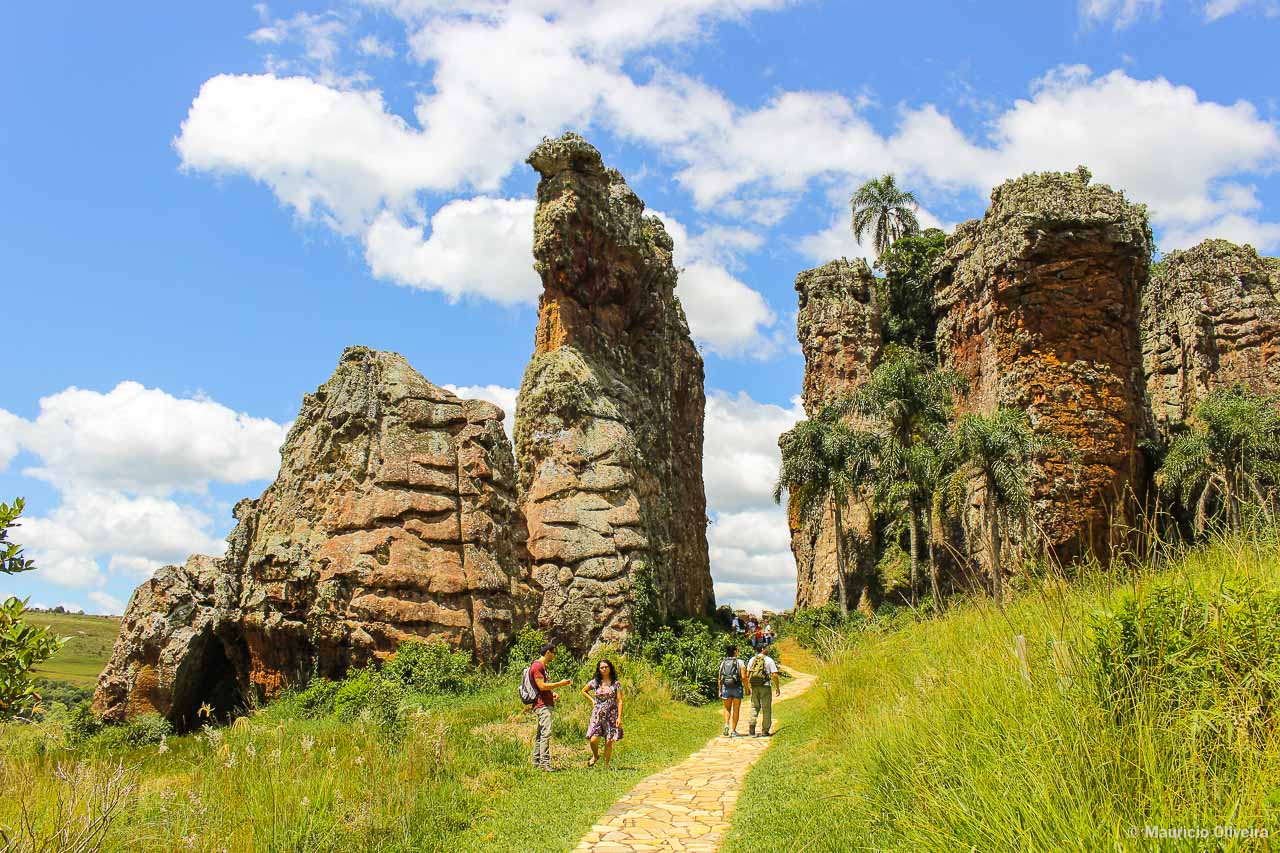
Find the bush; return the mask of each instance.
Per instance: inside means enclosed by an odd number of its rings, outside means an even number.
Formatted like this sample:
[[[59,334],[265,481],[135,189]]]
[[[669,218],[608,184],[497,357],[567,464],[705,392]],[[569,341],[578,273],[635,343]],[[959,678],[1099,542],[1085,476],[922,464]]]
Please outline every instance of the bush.
[[[312,679],[308,686],[289,700],[292,704],[295,715],[301,718],[310,719],[326,717],[334,713],[336,696],[340,688],[340,684],[323,678]]]
[[[680,622],[676,629],[664,625],[634,646],[634,653],[655,664],[678,698],[691,704],[703,704],[716,698],[717,676],[719,666],[731,641],[728,637],[714,631],[705,623],[695,619],[687,619]]]
[[[102,721],[92,713],[90,703],[86,702],[74,707],[67,713],[63,727],[64,737],[69,745],[74,746],[84,743],[97,734],[103,727]]]
[[[93,694],[93,689],[72,685],[64,682],[54,681],[44,678],[37,678],[32,680],[32,685],[40,700],[38,707],[43,709],[34,714],[35,719],[47,719],[61,708],[66,711],[91,702]]]
[[[173,727],[166,719],[157,714],[145,714],[125,723],[104,725],[92,739],[94,743],[109,749],[118,749],[137,748],[158,744],[165,738],[173,734]]]
[[[370,667],[358,671],[339,684],[333,698],[334,711],[341,719],[352,720],[366,716],[384,730],[398,730],[403,722],[403,705],[406,697],[404,689],[399,681],[386,677]]]
[[[816,646],[819,635],[826,630],[839,630],[845,622],[836,603],[830,602],[819,607],[798,609],[779,626],[779,630],[793,636],[802,647],[811,649]]]
[[[1275,733],[1280,707],[1280,592],[1227,584],[1206,595],[1192,588],[1161,584],[1139,595],[1127,594],[1113,611],[1095,618],[1085,664],[1098,701],[1122,725],[1152,724],[1181,734],[1208,755],[1233,744],[1257,743]]]
[[[540,648],[548,641],[545,632],[531,626],[525,626],[515,637],[508,654],[508,668],[519,674],[539,656]],[[579,661],[571,655],[563,645],[558,645],[556,659],[549,668],[548,675],[552,681],[574,677],[579,667]]]
[[[383,673],[398,682],[409,691],[432,694],[449,693],[454,694],[472,691],[477,686],[477,674],[467,653],[453,650],[445,641],[420,642],[411,640],[400,644],[395,655],[383,668]]]

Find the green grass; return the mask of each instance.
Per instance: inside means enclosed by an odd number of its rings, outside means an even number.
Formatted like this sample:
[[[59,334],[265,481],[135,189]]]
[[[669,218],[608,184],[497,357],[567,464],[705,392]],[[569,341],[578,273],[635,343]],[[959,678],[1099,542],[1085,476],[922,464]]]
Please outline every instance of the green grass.
[[[1109,850],[1196,849],[1196,843],[1129,838],[1129,826],[1280,828],[1280,727],[1274,714],[1280,663],[1270,654],[1248,678],[1239,662],[1247,647],[1274,648],[1280,626],[1239,613],[1239,590],[1280,591],[1280,560],[1274,544],[1220,543],[1195,550],[1163,573],[1143,572],[1123,580],[1095,574],[1068,586],[1052,579],[999,612],[987,601],[959,605],[943,618],[919,622],[897,631],[854,635],[830,646],[819,685],[787,707],[786,729],[748,777],[726,848],[730,851],[981,850]],[[1170,612],[1187,634],[1157,656],[1161,688],[1123,715],[1093,687],[1094,619],[1123,611],[1125,601],[1159,602],[1171,594],[1178,603]],[[1210,849],[1262,849],[1267,841],[1210,839]],[[1015,652],[1015,636],[1026,637],[1029,684]],[[1167,678],[1180,667],[1186,672],[1180,689]],[[1225,619],[1238,619],[1234,640]],[[1244,711],[1260,701],[1264,710]]]
[[[0,789],[19,792],[19,797],[0,797],[0,827],[16,827],[23,797],[42,828],[51,829],[59,800],[82,815],[86,798],[107,796],[112,768],[123,762],[127,792],[104,840],[105,850],[417,851],[546,851],[570,849],[608,807],[640,779],[685,757],[715,734],[718,717],[714,706],[692,707],[674,700],[668,687],[642,664],[619,661],[630,690],[626,702],[626,738],[617,747],[614,770],[585,769],[587,703],[566,687],[557,713],[553,758],[566,771],[548,775],[528,767],[532,717],[520,711],[512,676],[466,697],[417,696],[423,710],[411,717],[403,738],[386,735],[368,720],[296,719],[286,702],[276,703],[215,733],[168,738],[164,753],[154,746],[132,750],[108,749],[94,742],[78,748],[67,747],[56,724],[0,726]],[[79,764],[81,776],[60,782],[56,773]]]
[[[92,688],[107,663],[119,629],[120,617],[65,614],[40,611],[28,613],[28,621],[35,626],[50,628],[57,635],[68,640],[56,655],[34,670],[35,675],[54,681],[62,681],[76,686]]]

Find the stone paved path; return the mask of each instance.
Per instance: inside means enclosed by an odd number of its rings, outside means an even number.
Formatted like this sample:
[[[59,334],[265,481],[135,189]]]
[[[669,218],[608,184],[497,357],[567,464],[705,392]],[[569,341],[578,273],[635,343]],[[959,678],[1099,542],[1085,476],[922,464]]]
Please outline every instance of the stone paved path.
[[[696,851],[707,853],[718,850],[730,825],[729,821],[747,773],[773,741],[765,738],[725,738],[717,736],[679,765],[646,778],[615,804],[590,830],[575,849],[603,853],[630,853],[634,851]],[[804,692],[816,681],[816,676],[790,671],[795,677],[784,682],[782,696],[774,699],[774,707]],[[744,700],[739,730],[745,732],[749,721],[749,700]],[[779,718],[775,710],[773,725],[775,732],[779,727]]]

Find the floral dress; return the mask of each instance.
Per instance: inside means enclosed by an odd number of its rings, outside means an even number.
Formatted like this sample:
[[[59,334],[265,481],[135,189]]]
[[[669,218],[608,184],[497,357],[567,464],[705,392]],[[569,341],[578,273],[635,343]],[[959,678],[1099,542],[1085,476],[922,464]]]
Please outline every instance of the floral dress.
[[[603,686],[593,679],[589,685],[593,690],[595,700],[587,732],[587,738],[602,737],[609,741],[619,741],[622,737],[622,730],[618,723],[618,694],[619,686],[616,682]]]

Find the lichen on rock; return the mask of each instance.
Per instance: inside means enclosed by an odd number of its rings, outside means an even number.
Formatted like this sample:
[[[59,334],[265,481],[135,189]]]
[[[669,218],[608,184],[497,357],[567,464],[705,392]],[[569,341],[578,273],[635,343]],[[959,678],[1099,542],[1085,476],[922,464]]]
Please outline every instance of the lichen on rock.
[[[677,273],[672,262],[673,243],[658,218],[643,215],[644,205],[617,171],[605,167],[598,151],[575,133],[540,143],[527,160],[540,174],[534,228],[534,263],[543,283],[534,353],[519,391],[515,432],[521,504],[527,520],[534,579],[543,590],[540,623],[579,653],[601,643],[618,644],[643,622],[711,612],[713,600],[706,539],[706,508],[701,465],[704,408],[703,367],[676,294]]]
[[[537,595],[529,584],[523,525],[516,500],[514,461],[499,407],[483,401],[462,399],[424,379],[398,354],[353,347],[344,351],[334,376],[306,399],[282,449],[280,474],[259,499],[240,501],[224,558],[194,557],[183,567],[169,566],[138,588],[130,601],[110,663],[100,679],[94,707],[114,720],[148,709],[190,726],[197,704],[209,701],[222,712],[247,696],[268,697],[314,675],[334,677],[388,654],[407,638],[443,639],[485,661],[498,657],[512,632],[530,620]]]

